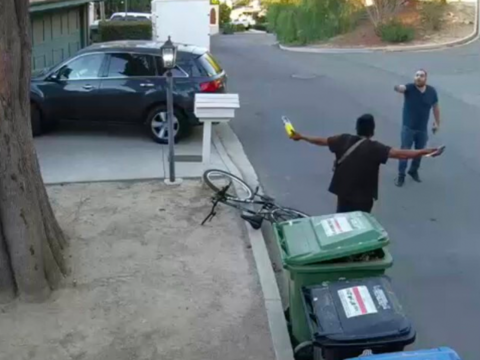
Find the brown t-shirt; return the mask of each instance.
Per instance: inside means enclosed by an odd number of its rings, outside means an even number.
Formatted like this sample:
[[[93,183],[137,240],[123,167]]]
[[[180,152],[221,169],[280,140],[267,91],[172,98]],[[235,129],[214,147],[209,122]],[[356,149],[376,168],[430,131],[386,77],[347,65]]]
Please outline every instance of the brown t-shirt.
[[[389,154],[391,148],[379,142],[367,139],[354,150],[341,164],[337,165],[329,188],[330,192],[340,197],[347,198],[353,200],[369,200],[378,198],[379,168],[381,164],[385,164],[388,160]],[[328,145],[331,152],[335,154],[337,162],[349,148],[358,141],[362,139],[360,136],[345,134],[328,138]]]

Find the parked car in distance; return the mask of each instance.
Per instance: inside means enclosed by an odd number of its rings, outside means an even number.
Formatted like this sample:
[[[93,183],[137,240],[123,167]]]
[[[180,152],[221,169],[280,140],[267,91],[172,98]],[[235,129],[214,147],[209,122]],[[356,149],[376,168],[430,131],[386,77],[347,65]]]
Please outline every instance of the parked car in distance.
[[[241,16],[237,19],[232,21],[232,25],[242,25],[247,29],[248,29],[256,24],[255,20],[250,16]]]
[[[125,21],[123,20],[132,21],[151,21],[152,17],[152,13],[148,13],[128,12],[129,13],[122,12],[118,12],[112,14],[109,20],[112,21]]]
[[[152,21],[152,13],[143,13],[127,12],[129,13],[121,12],[113,13],[110,18],[105,21]],[[89,27],[90,29],[90,40],[93,42],[97,41],[98,37],[99,25],[101,20],[97,19],[92,22]]]
[[[37,72],[32,75],[30,97],[32,130],[35,137],[50,129],[60,120],[69,120],[118,123],[135,123],[145,125],[153,139],[159,143],[168,143],[168,132],[166,111],[167,83],[160,47],[164,44],[152,41],[133,41],[129,40],[95,44],[80,51],[73,57],[49,69]],[[174,78],[174,123],[175,139],[178,140],[188,134],[192,127],[200,124],[194,113],[194,99],[196,93],[222,93],[226,91],[227,76],[216,60],[207,50],[193,46],[177,44],[177,66],[172,70]]]

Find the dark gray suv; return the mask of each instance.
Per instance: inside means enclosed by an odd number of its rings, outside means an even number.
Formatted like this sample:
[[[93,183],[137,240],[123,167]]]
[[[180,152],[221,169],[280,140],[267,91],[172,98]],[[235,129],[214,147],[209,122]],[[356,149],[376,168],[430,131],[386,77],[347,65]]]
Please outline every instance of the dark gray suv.
[[[166,93],[167,83],[160,48],[164,44],[150,41],[120,41],[96,44],[82,50],[73,57],[51,68],[33,74],[31,85],[31,118],[34,137],[50,129],[60,120],[70,120],[144,124],[156,142],[168,143],[168,134],[166,120]],[[176,141],[188,134],[191,127],[200,124],[194,113],[194,93],[221,93],[226,91],[226,74],[208,51],[197,47],[178,44],[177,67],[173,70],[175,114],[174,125]]]

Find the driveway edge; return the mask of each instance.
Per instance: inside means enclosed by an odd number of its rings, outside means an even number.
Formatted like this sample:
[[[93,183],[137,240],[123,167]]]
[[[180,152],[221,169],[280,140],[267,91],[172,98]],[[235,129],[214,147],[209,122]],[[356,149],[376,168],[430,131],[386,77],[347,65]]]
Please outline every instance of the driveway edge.
[[[293,360],[294,358],[286,323],[280,294],[273,269],[263,234],[261,230],[253,230],[249,224],[245,222],[245,224],[252,249],[261,286],[272,340],[272,344],[276,360]],[[254,169],[247,157],[239,140],[228,124],[220,124],[215,127],[215,134],[213,137],[213,142],[220,156],[226,165],[230,172],[239,177],[250,184],[258,184],[258,178]]]
[[[476,9],[476,14],[475,18],[474,29],[472,33],[465,37],[457,40],[439,44],[428,44],[405,46],[392,46],[369,48],[318,48],[309,46],[301,47],[295,47],[285,46],[278,43],[279,48],[285,51],[305,53],[332,54],[357,54],[379,52],[396,52],[419,51],[424,51],[443,50],[448,48],[460,46],[469,44],[479,39],[480,34],[479,27],[479,16],[480,8],[479,4],[480,0],[477,0],[475,5]]]

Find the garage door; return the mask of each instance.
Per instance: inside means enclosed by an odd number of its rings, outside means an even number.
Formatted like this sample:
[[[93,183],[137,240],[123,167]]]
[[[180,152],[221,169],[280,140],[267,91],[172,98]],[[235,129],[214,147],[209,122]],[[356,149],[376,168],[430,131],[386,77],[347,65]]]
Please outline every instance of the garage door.
[[[54,65],[76,53],[81,48],[82,40],[82,15],[81,8],[74,8],[57,11],[53,11],[32,15],[32,65],[33,71]]]

